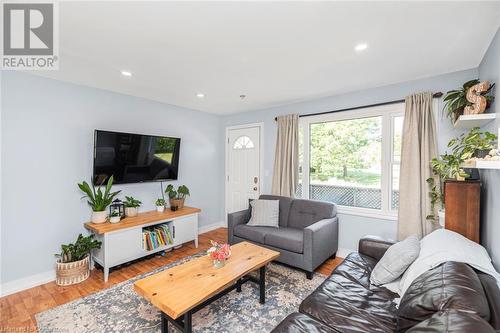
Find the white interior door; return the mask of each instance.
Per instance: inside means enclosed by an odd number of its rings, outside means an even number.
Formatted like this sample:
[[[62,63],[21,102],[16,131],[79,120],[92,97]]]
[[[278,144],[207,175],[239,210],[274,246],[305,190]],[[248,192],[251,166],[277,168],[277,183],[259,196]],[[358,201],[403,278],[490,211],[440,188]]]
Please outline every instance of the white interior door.
[[[248,208],[248,201],[250,198],[254,199],[258,198],[260,191],[260,167],[261,163],[260,140],[261,139],[260,126],[232,129],[228,129],[227,148],[228,167],[227,172],[227,212],[229,213],[242,210]]]

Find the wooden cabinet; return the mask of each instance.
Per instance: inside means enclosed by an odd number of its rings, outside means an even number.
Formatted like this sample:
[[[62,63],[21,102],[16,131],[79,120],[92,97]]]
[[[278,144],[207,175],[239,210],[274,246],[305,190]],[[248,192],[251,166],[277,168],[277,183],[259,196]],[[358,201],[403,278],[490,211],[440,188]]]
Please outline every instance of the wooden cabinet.
[[[475,242],[480,243],[480,181],[458,181],[450,180],[445,182],[445,205],[446,209],[445,214],[445,228],[456,232]]]

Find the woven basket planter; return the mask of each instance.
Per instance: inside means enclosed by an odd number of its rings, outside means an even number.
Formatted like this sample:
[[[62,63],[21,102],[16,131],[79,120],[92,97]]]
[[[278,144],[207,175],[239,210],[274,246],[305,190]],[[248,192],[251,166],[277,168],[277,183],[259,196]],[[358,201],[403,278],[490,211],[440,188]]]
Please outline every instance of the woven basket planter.
[[[184,198],[182,199],[170,199],[170,206],[173,207],[177,206],[178,209],[182,209],[184,207],[184,203],[185,199]]]
[[[60,286],[66,286],[82,282],[88,278],[90,274],[89,262],[90,257],[88,256],[83,259],[78,261],[66,263],[56,262],[56,284]]]

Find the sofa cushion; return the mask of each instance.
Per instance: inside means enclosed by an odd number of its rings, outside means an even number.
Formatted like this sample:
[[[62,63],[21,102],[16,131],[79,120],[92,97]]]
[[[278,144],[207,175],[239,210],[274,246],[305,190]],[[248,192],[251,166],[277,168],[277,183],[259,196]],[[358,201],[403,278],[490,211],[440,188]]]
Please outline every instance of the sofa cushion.
[[[277,248],[286,250],[297,253],[303,253],[303,230],[299,229],[289,228],[280,228],[269,232],[265,235],[264,244],[272,246]]]
[[[311,317],[300,313],[293,313],[288,316],[275,328],[270,333],[338,333],[338,331],[328,326],[323,323],[318,321]]]
[[[264,244],[265,235],[272,230],[276,230],[276,228],[271,227],[249,226],[245,225],[237,225],[234,229],[234,235],[244,239],[246,239],[257,243]]]
[[[473,269],[466,264],[457,262],[447,262],[439,266],[428,271],[421,275],[412,283],[403,296],[399,307],[398,318],[398,331],[403,332],[422,321],[426,320],[435,314],[436,312],[448,309],[453,309],[472,312],[477,314],[488,322],[490,318],[490,312],[488,302],[479,278]]]
[[[407,331],[407,333],[466,333],[470,332],[479,333],[494,333],[495,331],[492,326],[482,318],[474,313],[465,312],[461,311],[448,309],[444,311],[438,312],[428,319],[417,324]]]
[[[250,226],[262,226],[278,228],[279,226],[279,200],[268,200],[258,199],[250,202],[251,208],[251,217],[247,225]]]
[[[393,281],[402,275],[404,272],[417,258],[420,252],[420,242],[417,236],[410,236],[405,239],[389,247],[383,256],[374,268],[370,278],[371,283],[378,285],[386,284]]]
[[[293,200],[292,198],[280,196],[270,195],[260,195],[259,199],[268,200],[279,200],[279,226],[282,227],[286,227],[288,223],[289,215],[291,204]]]
[[[323,283],[309,296],[300,305],[300,312],[311,316],[340,332],[393,332],[396,328],[396,308],[393,300],[397,295],[382,287],[378,287],[370,284],[369,279],[371,271],[376,264],[373,258],[356,253],[349,255]]]
[[[309,226],[314,223],[323,219],[335,217],[336,213],[335,205],[331,203],[319,201],[300,199],[294,199],[291,204],[287,227],[293,227],[291,228],[303,229]]]

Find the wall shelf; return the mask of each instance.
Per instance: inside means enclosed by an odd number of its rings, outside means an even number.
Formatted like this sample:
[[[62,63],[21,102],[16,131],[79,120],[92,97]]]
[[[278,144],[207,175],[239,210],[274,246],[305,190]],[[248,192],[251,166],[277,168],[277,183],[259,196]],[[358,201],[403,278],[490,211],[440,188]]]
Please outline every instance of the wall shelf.
[[[464,129],[476,127],[481,127],[492,121],[496,119],[496,114],[494,113],[484,113],[480,114],[468,115],[463,115],[459,116],[458,120],[454,123],[454,127],[456,128],[460,128]]]
[[[494,160],[496,161],[488,160],[475,160],[477,161],[467,163],[462,166],[462,167],[467,168],[486,169],[500,169],[500,161]]]

